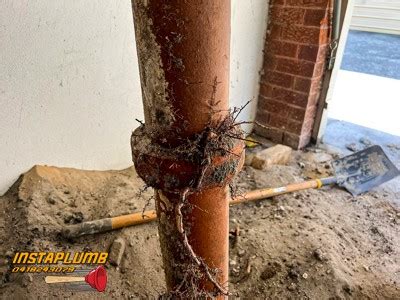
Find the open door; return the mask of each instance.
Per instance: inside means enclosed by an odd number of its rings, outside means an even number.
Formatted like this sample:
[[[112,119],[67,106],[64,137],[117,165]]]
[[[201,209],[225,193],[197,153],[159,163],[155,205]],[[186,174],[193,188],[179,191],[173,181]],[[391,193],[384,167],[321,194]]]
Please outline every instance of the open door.
[[[328,118],[328,107],[332,97],[338,72],[340,68],[343,56],[352,16],[354,4],[354,0],[334,0],[334,6],[332,30],[332,38],[328,68],[322,84],[321,93],[313,130],[312,137],[313,142],[318,143],[321,141],[324,134]]]

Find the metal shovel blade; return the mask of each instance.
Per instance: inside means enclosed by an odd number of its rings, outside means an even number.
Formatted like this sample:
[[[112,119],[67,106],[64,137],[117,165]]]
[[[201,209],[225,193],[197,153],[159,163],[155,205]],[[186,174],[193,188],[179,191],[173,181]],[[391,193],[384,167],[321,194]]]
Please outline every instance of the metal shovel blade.
[[[400,171],[396,167],[389,159],[380,146],[376,145],[337,160],[333,161],[333,166],[337,180],[337,184],[343,187],[355,196],[368,191],[379,185],[392,179],[399,175],[400,175]]]

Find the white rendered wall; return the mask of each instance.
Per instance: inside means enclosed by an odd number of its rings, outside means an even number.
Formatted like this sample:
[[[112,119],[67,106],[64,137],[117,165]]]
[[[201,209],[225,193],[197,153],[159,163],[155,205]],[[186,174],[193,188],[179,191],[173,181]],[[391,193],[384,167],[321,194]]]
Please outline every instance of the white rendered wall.
[[[130,0],[109,1],[105,0],[0,0],[0,196],[24,172],[36,164],[42,164],[100,170],[125,168],[131,165],[130,134],[137,125],[135,118],[143,119],[140,88]],[[267,0],[233,0],[232,69],[231,101],[233,105],[240,106],[248,100],[257,98],[267,11]],[[255,112],[255,100],[243,114],[242,119],[252,119]]]
[[[265,41],[265,35],[267,26],[268,6],[269,0],[232,0],[232,24],[231,47],[231,79],[230,102],[231,106],[240,107],[250,100],[251,102],[242,113],[239,120],[244,121],[252,121],[255,119],[259,89],[260,72],[263,62],[263,53]],[[252,125],[242,126],[248,132],[252,130]]]

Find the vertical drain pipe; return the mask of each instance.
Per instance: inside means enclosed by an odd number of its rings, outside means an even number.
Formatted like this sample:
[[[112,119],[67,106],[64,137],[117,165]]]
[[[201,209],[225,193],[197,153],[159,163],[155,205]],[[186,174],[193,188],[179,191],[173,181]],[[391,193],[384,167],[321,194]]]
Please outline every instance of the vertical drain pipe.
[[[168,291],[168,296],[189,297],[225,297],[227,293],[229,250],[228,235],[229,213],[228,204],[229,198],[228,185],[243,162],[243,147],[240,130],[234,125],[234,117],[228,112],[229,86],[230,19],[230,0],[132,0],[145,118],[145,123],[133,133],[131,141],[134,164],[139,175],[147,184],[155,189],[156,208],[159,219],[159,234]]]
[[[332,34],[330,48],[330,57],[328,65],[328,70],[332,70],[334,66],[335,63],[337,50],[340,36],[341,24],[341,16],[342,4],[342,0],[334,0],[333,14],[332,27]]]

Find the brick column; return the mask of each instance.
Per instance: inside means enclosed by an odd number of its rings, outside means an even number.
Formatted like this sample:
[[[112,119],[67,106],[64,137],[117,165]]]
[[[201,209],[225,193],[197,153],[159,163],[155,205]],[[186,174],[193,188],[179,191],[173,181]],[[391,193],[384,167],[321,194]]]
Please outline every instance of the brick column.
[[[326,62],[329,48],[331,1],[327,0],[271,0],[269,22],[266,40],[264,62],[260,85],[260,91],[255,128],[255,132],[276,142],[285,144],[297,149],[306,146],[310,141],[312,129],[317,108],[322,80],[326,66]]]

